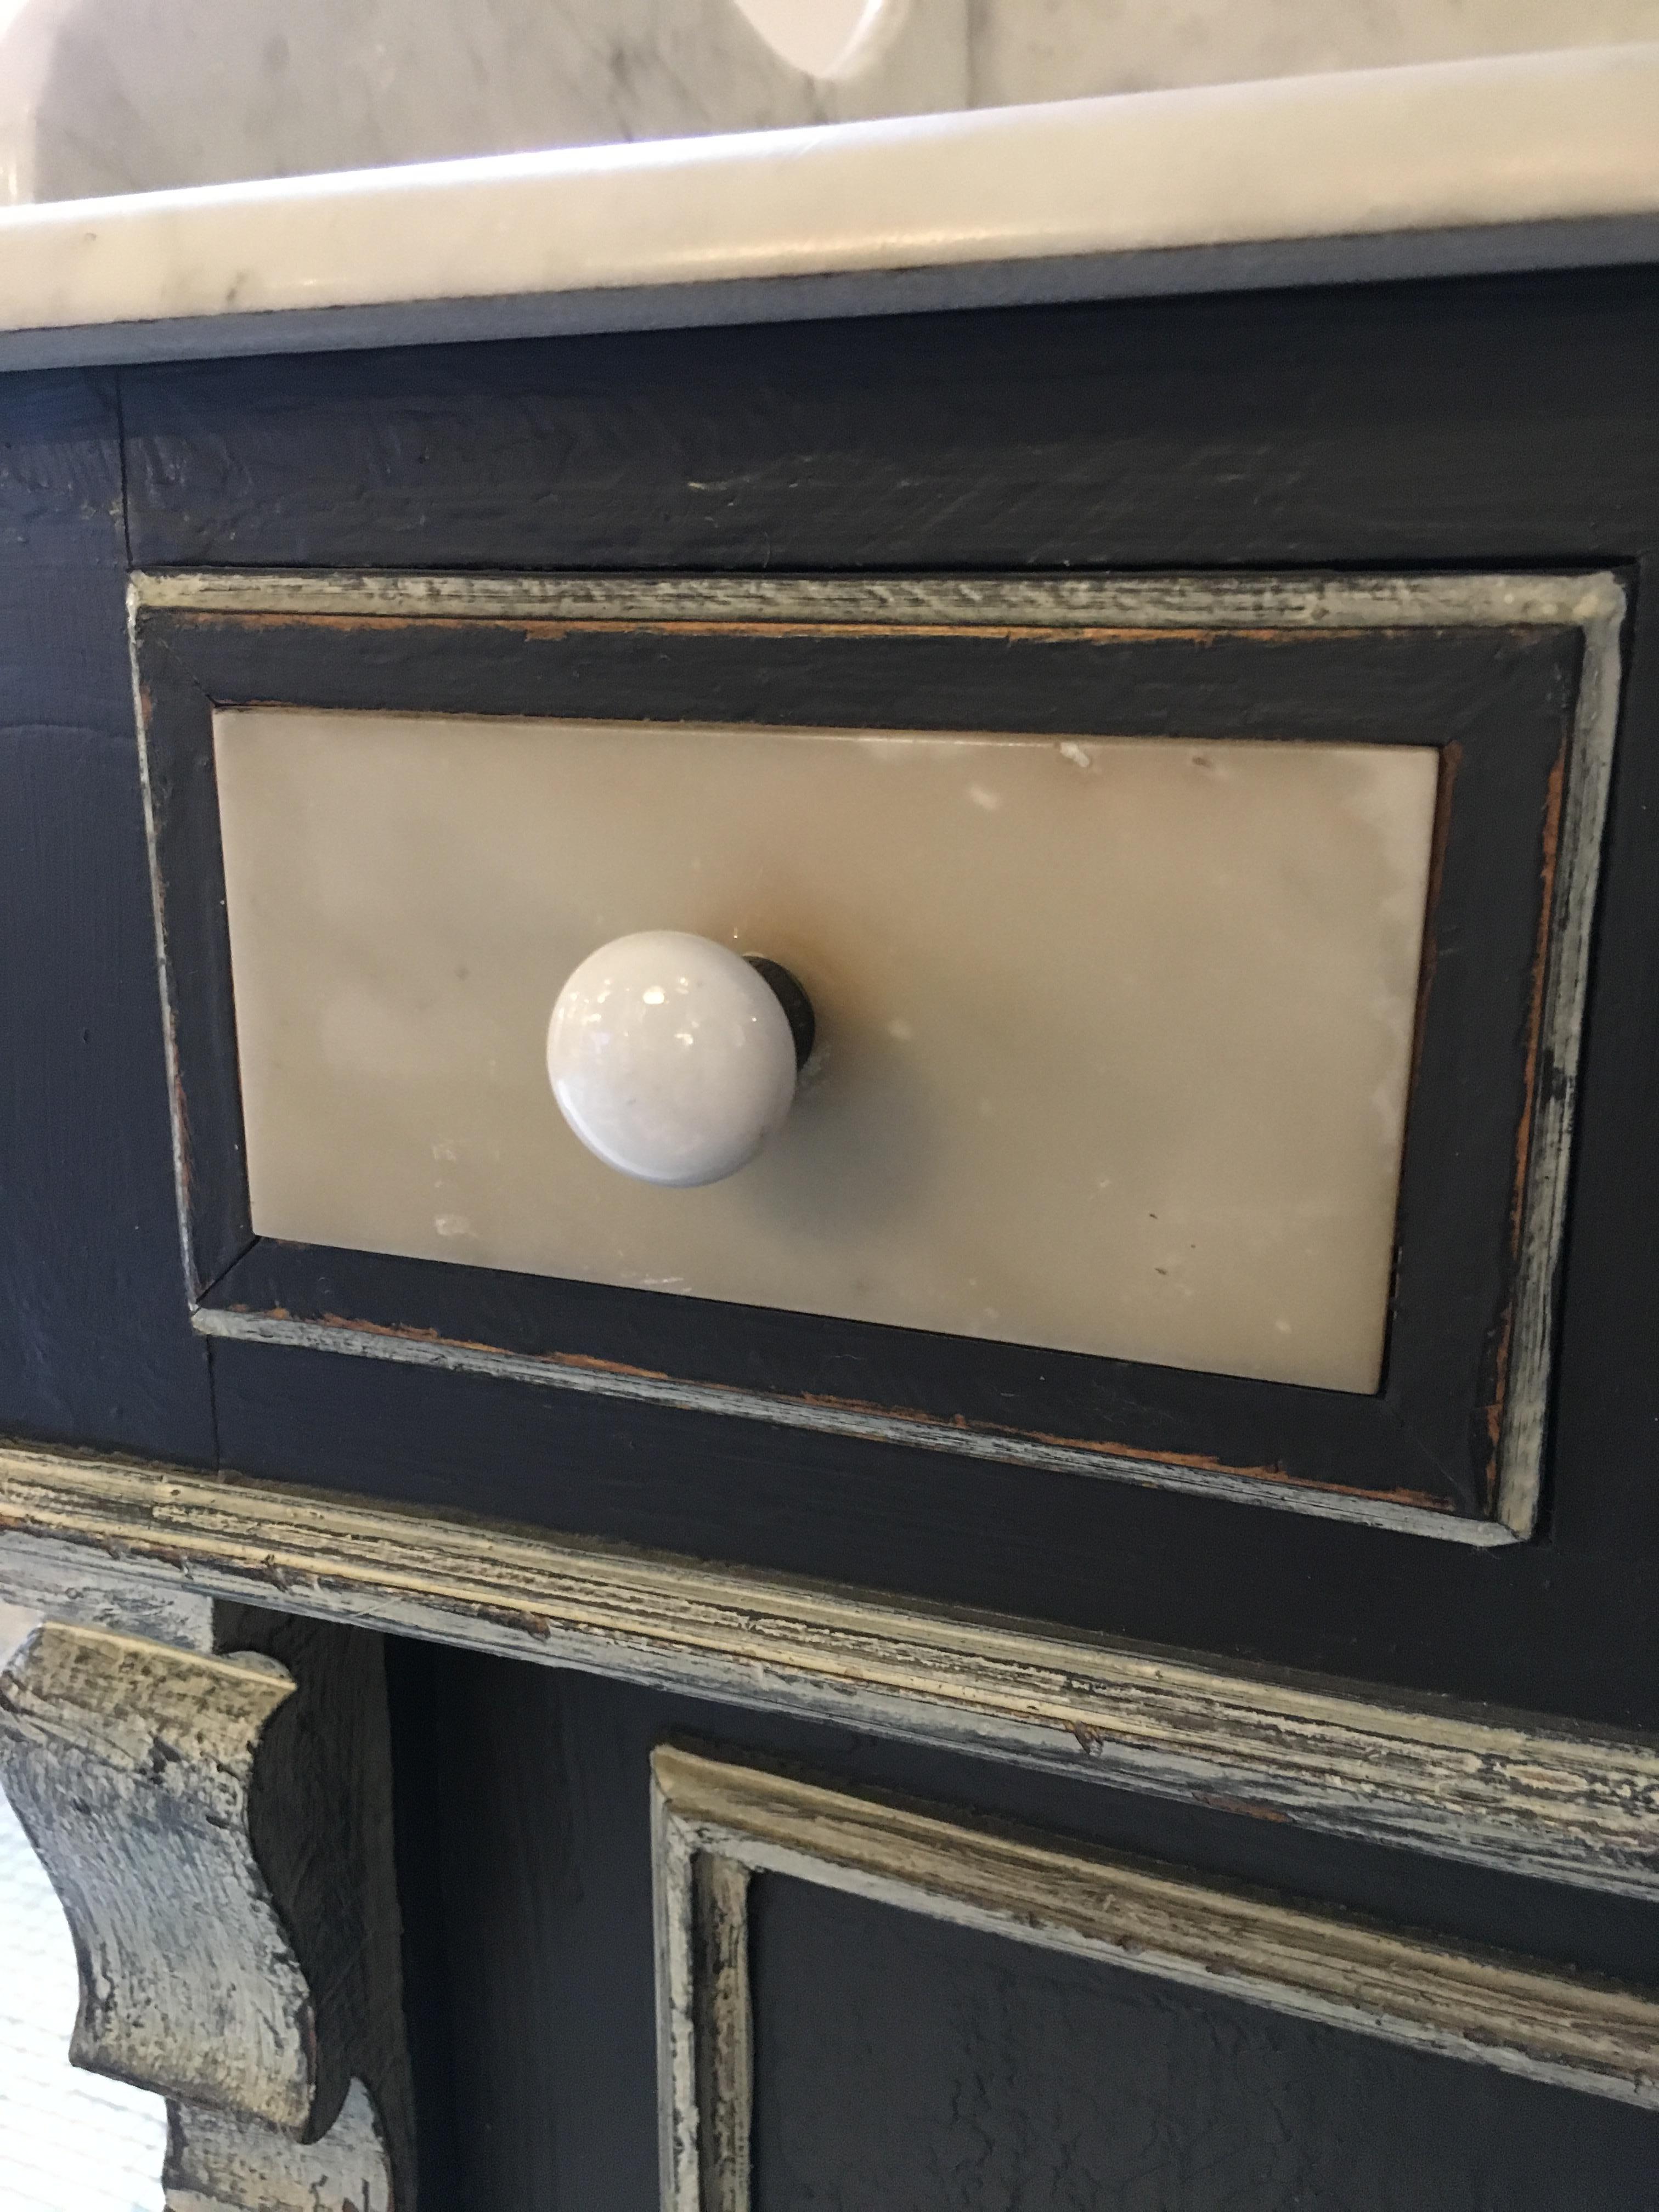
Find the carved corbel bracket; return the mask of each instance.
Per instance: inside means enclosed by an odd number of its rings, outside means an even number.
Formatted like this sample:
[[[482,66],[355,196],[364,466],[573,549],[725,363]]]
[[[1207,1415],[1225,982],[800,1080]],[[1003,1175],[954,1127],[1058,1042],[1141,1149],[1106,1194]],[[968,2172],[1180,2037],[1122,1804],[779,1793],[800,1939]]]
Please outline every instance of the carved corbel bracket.
[[[170,2104],[169,2212],[409,2212],[413,2201],[409,2080],[404,2042],[380,1644],[374,1636],[235,1608],[222,1609],[217,1635],[267,1647],[222,1654],[52,1619],[34,1628],[0,1670],[0,1778],[58,1893],[74,1937],[82,1987],[71,2060],[166,2095]]]
[[[372,2100],[362,2082],[354,2081],[341,2113],[326,2136],[315,2143],[298,2143],[270,2130],[201,2108],[174,2106],[170,2116],[168,2153],[164,2173],[167,2212],[394,2212],[387,2144]]]
[[[295,1686],[285,1669],[262,1656],[216,1658],[101,1630],[47,1621],[31,1634],[0,1679],[0,1771],[19,1820],[47,1869],[74,1932],[83,1988],[70,2055],[75,2063],[205,2106],[246,2114],[297,2136],[308,2129],[316,2094],[315,2027],[309,1990],[252,1850],[246,1815],[256,1746],[265,1723]]]

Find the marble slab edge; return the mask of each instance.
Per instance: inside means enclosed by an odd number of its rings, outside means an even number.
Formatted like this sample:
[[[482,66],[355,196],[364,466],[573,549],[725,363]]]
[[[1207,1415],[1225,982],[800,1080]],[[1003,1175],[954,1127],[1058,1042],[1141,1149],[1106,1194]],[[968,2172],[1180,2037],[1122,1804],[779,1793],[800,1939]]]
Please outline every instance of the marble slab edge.
[[[1609,264],[1659,259],[1659,41],[1636,46],[1099,98],[1035,106],[515,155],[0,209],[0,367],[10,368],[882,313]]]

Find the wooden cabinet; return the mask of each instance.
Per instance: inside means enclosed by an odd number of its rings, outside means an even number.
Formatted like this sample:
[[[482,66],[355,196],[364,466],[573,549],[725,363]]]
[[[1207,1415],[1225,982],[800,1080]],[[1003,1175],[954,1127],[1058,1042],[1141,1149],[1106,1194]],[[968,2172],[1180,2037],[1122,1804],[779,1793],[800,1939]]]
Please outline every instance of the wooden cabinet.
[[[1650,273],[1565,276],[42,374],[0,382],[0,738],[9,836],[0,1023],[9,1202],[0,1219],[0,1574],[59,1626],[11,1664],[3,1755],[65,1881],[89,1849],[52,1778],[55,1699],[92,1714],[117,1680],[137,1735],[82,1726],[82,1756],[141,1794],[198,1678],[280,1712],[222,1809],[324,2025],[324,2069],[295,2088],[156,2055],[198,2197],[358,2185],[465,2209],[854,2207],[1649,2206],[1659,2164],[1659,1714],[1656,1669],[1659,748],[1644,580],[1659,535]],[[614,1176],[563,1128],[541,1070],[547,1012],[574,961],[631,928],[687,928],[784,963],[813,998],[819,1038],[783,1136],[729,1182],[659,1193]],[[355,1919],[317,1915],[296,1839],[320,1822]]]

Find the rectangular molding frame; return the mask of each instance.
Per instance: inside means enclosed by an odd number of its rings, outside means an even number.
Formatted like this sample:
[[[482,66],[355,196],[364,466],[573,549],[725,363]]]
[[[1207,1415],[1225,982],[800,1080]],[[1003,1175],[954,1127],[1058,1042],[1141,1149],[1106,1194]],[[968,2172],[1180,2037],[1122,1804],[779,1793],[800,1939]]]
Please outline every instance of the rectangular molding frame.
[[[976,1824],[664,1745],[653,1756],[653,1892],[656,1919],[662,2201],[666,2212],[750,2212],[754,2059],[747,1934],[750,1882],[756,1874],[786,1876],[963,1927],[1550,2083],[1659,2110],[1659,2001],[1499,1954],[1459,1948],[1111,1855]]]
[[[0,1447],[0,1594],[97,1616],[96,1587],[115,1582],[150,1603],[185,1591],[349,1623],[1032,1769],[1593,1890],[1659,1901],[1659,1740],[1443,1701],[1345,1690],[1316,1676],[1224,1668],[1202,1659],[766,1574],[224,1476],[45,1450]]]
[[[225,572],[135,574],[129,588],[134,635],[143,612],[360,619],[775,625],[916,629],[1014,627],[1054,631],[1115,625],[1153,629],[1407,630],[1431,626],[1576,628],[1582,640],[1582,665],[1561,811],[1513,1291],[1491,1516],[1437,1510],[1421,1503],[1315,1483],[1294,1483],[1049,1437],[703,1382],[378,1328],[331,1324],[197,1298],[191,1323],[199,1333],[466,1371],[1006,1463],[1102,1476],[1488,1546],[1528,1536],[1535,1523],[1542,1479],[1574,1107],[1595,896],[1620,702],[1626,587],[1613,574],[1251,576],[836,578],[434,575]],[[185,1164],[175,1125],[175,1157],[187,1278],[193,1279]],[[163,999],[173,1094],[179,1096],[179,1063],[164,959]],[[153,862],[156,825],[146,769]]]

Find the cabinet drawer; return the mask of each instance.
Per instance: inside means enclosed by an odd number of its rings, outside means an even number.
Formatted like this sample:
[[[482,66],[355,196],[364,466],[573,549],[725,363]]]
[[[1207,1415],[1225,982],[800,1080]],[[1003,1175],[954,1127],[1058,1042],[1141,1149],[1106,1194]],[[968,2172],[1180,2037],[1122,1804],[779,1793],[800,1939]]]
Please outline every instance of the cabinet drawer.
[[[185,1232],[199,1328],[501,1368],[528,1380],[1248,1496],[1488,1538],[1529,1526],[1539,1477],[1578,1011],[1616,694],[1617,590],[1603,579],[738,583],[247,578],[146,580],[134,602]],[[789,1118],[749,1166],[702,1188],[660,1188],[618,1173],[581,1146],[556,1109],[543,1061],[550,1009],[565,976],[610,939],[681,931],[782,965],[811,1000],[814,1035]]]

